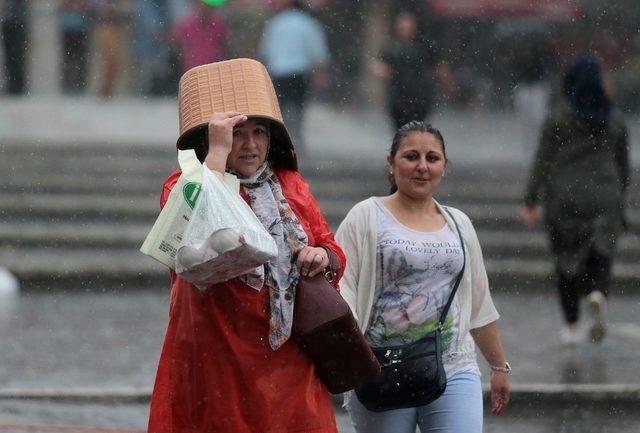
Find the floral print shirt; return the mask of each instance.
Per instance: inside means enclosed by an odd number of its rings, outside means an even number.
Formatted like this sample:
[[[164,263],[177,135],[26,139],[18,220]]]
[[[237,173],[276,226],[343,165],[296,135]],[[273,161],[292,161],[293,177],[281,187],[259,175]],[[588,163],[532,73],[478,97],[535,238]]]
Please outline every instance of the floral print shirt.
[[[377,252],[378,272],[376,276],[376,283],[380,289],[366,337],[373,347],[380,346],[408,344],[418,340],[437,328],[440,315],[446,304],[456,279],[462,268],[464,258],[459,237],[447,224],[435,232],[421,232],[402,225],[380,201],[376,199],[376,210],[378,218],[378,248]],[[460,338],[459,332],[460,308],[458,297],[455,296],[445,322],[442,334],[446,368],[448,364],[456,364],[456,371],[464,370],[468,365],[467,356],[460,357],[458,342]]]

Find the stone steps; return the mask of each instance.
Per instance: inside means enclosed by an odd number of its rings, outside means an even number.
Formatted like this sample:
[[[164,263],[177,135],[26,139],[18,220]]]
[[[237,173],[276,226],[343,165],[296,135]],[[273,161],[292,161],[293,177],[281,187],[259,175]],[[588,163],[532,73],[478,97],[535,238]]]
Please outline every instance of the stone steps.
[[[37,178],[25,173],[8,178],[0,187],[0,193],[22,195],[28,194],[69,195],[86,195],[109,196],[122,194],[143,195],[158,195],[166,175],[162,176],[153,175],[141,176],[134,174],[121,174],[116,177],[108,177],[96,174],[79,176],[61,176],[57,174],[40,174]],[[496,203],[500,204],[519,203],[523,196],[524,186],[517,182],[484,182],[455,180],[441,186],[437,194],[443,200],[453,200],[474,203]],[[319,175],[307,178],[312,191],[318,197],[330,197],[335,196],[345,199],[359,200],[372,194],[385,195],[388,190],[388,185],[380,175],[377,180],[372,176],[367,179],[329,178]]]
[[[0,214],[5,223],[12,220],[27,221],[84,221],[110,221],[114,223],[147,223],[151,226],[159,211],[158,194],[122,194],[109,197],[90,195],[37,193],[20,195],[9,193],[0,193]],[[477,229],[503,229],[508,230],[525,229],[517,213],[516,204],[472,203],[467,201],[445,200],[447,204],[459,208],[469,215]],[[337,226],[357,200],[345,198],[326,198],[320,195],[318,201],[330,225]],[[628,229],[632,232],[640,232],[640,208],[632,208],[627,210]],[[335,196],[340,196],[339,191],[335,191]]]
[[[134,250],[140,247],[150,227],[150,223],[133,223],[116,225],[105,222],[73,223],[62,222],[54,224],[34,223],[11,223],[0,225],[0,245],[17,252],[23,248],[34,248],[39,247],[50,251],[56,248],[63,248],[69,250],[84,250],[88,255],[93,250],[107,251],[112,250]],[[484,256],[503,259],[515,256],[521,260],[544,258],[549,257],[549,245],[545,234],[541,230],[529,231],[480,229],[478,233]],[[626,233],[619,238],[617,260],[626,263],[637,263],[640,259],[640,240],[636,234]]]
[[[93,251],[90,255],[86,251],[61,248],[43,248],[35,247],[9,251],[0,248],[0,262],[15,273],[25,288],[47,290],[53,289],[78,290],[96,288],[103,290],[123,287],[133,289],[143,287],[150,287],[164,289],[168,287],[168,272],[164,266],[130,248],[101,250]],[[515,258],[504,259],[485,257],[485,264],[493,290],[505,290],[517,292],[521,290],[549,290],[553,289],[552,264],[551,259],[534,259],[522,260]],[[638,291],[638,278],[637,264],[617,262],[613,271],[615,292]]]
[[[523,232],[515,231],[489,230],[479,230],[478,235],[485,256],[496,258],[503,258],[516,257],[520,260],[536,259],[542,257],[550,257],[550,247],[546,234],[540,231]],[[640,262],[640,240],[637,234],[633,233],[625,233],[620,236],[617,245],[616,261],[633,264]]]
[[[21,196],[37,194],[60,195],[85,195],[110,196],[127,194],[135,196],[150,195],[157,197],[165,178],[176,168],[175,164],[160,163],[151,171],[142,171],[136,168],[124,169],[119,166],[105,166],[104,162],[93,162],[85,165],[92,168],[80,170],[76,164],[73,169],[60,171],[56,165],[45,164],[41,167],[32,167],[21,165],[10,167],[1,161],[0,168],[6,176],[0,188],[0,193],[9,195],[13,194]],[[325,165],[319,164],[313,167],[301,168],[314,194],[319,198],[332,197],[357,201],[372,195],[386,195],[388,188],[383,167],[361,167],[355,168],[345,164],[330,164]],[[524,193],[525,185],[522,173],[517,175],[513,173],[497,179],[488,174],[481,177],[470,176],[464,171],[456,173],[454,168],[445,183],[442,184],[437,195],[443,202],[452,201],[477,204],[516,204],[520,202]],[[629,190],[627,199],[630,207],[640,207],[640,189],[634,184]]]
[[[85,147],[78,145],[26,145],[0,145],[0,168],[7,176],[0,189],[0,264],[12,270],[29,287],[82,287],[106,285],[145,286],[166,286],[168,276],[162,266],[137,251],[159,212],[158,196],[164,179],[177,165],[174,151],[169,147],[142,146],[133,148],[110,145]],[[441,202],[460,208],[469,215],[478,231],[492,284],[496,287],[516,290],[527,287],[547,287],[551,284],[552,266],[546,237],[542,231],[525,229],[517,214],[517,206],[523,194],[526,172],[521,166],[450,166],[447,180],[437,193]],[[350,160],[331,160],[316,158],[303,161],[301,168],[330,225],[335,230],[353,204],[371,195],[385,195],[387,191],[384,163],[374,164]],[[635,265],[640,258],[640,188],[630,188],[628,216],[630,231],[620,238],[616,270],[616,287],[622,290],[640,287],[640,271]]]

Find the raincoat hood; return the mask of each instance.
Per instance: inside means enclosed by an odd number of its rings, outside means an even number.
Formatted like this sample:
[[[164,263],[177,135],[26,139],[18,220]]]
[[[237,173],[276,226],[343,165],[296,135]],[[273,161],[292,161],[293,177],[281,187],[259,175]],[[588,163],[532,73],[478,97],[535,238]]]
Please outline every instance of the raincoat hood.
[[[582,55],[568,67],[564,77],[563,88],[565,96],[571,106],[582,120],[592,131],[595,134],[608,130],[611,113],[611,103],[603,87],[600,67],[596,59],[589,55]]]

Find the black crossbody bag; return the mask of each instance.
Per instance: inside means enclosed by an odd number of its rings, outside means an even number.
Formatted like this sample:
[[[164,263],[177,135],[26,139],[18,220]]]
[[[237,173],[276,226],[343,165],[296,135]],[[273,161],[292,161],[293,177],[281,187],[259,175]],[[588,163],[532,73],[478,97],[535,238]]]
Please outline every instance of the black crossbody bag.
[[[397,409],[423,406],[435,400],[445,392],[447,380],[442,360],[441,332],[447,315],[465,270],[466,258],[463,239],[457,223],[447,208],[444,208],[453,220],[460,240],[463,254],[463,263],[445,307],[442,311],[439,320],[438,328],[419,340],[411,344],[372,348],[373,352],[381,366],[381,373],[372,380],[364,383],[355,388],[356,395],[365,408],[371,411],[379,412]]]

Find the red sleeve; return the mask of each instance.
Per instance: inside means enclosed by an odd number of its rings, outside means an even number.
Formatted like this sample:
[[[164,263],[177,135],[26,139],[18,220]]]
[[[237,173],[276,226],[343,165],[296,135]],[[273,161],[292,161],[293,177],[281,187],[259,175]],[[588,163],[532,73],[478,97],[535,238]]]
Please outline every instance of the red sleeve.
[[[181,174],[181,170],[178,169],[171,174],[164,182],[160,197],[160,208],[162,209],[166,203],[168,199],[170,193],[173,188],[177,182],[177,181]]]
[[[160,208],[162,209],[166,203],[168,199],[170,193],[177,181],[181,174],[181,170],[178,169],[171,174],[165,181],[163,185],[160,197]],[[173,285],[177,276],[174,270],[170,269],[170,274],[171,284]]]
[[[346,263],[346,258],[343,252],[336,242],[333,234],[330,230],[328,225],[319,207],[315,198],[309,188],[308,184],[298,172],[290,170],[277,170],[276,173],[280,181],[284,195],[303,225],[305,230],[309,236],[309,245],[314,246],[323,246],[329,248],[337,255],[340,266],[333,284],[337,284],[343,274]]]

